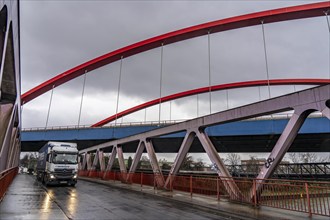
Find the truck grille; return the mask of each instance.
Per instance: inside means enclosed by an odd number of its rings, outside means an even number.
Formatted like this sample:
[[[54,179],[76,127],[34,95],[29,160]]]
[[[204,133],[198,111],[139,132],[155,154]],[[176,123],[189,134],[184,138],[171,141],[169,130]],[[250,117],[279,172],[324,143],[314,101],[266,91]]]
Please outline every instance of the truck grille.
[[[55,168],[54,173],[57,177],[71,177],[73,174],[73,170],[75,169],[56,169]]]

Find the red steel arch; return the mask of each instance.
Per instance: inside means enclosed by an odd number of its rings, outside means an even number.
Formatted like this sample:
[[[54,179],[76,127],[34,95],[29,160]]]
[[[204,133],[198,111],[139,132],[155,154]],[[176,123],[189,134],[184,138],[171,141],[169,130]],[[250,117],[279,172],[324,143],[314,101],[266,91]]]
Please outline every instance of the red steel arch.
[[[330,79],[275,79],[273,80],[265,80],[249,81],[232,83],[216,85],[209,87],[204,87],[169,95],[161,98],[155,99],[133,107],[118,113],[107,118],[92,125],[91,127],[99,127],[104,125],[117,119],[145,108],[153,106],[158,104],[161,102],[163,103],[169,101],[193,95],[204,93],[211,91],[216,91],[228,89],[232,89],[249,87],[260,86],[267,86],[268,84],[273,86],[278,85],[324,85],[330,83]]]
[[[171,32],[148,39],[130,45],[116,50],[98,57],[79,65],[56,76],[39,85],[23,94],[21,98],[23,105],[51,89],[69,81],[85,73],[85,71],[90,71],[119,60],[123,57],[125,58],[139,53],[165,45],[189,39],[210,33],[214,33],[262,24],[261,23],[262,20],[265,24],[269,23],[299,19],[314,17],[325,15],[326,11],[330,10],[330,3],[329,1],[323,2],[296,6],[264,11],[218,20],[194,26]]]

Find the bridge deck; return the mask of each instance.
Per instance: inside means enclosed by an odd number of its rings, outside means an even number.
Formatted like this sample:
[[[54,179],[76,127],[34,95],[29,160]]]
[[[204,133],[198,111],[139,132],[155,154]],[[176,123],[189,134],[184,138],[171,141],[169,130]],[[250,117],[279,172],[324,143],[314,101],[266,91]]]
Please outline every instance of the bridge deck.
[[[133,186],[124,185],[107,181],[95,180],[92,182],[81,179],[75,188],[62,186],[60,187],[50,187],[46,188],[34,180],[33,176],[25,175],[18,175],[13,182],[0,206],[0,219],[180,219],[269,219],[308,219],[307,214],[262,207],[258,209],[248,206],[230,203],[222,201],[218,202],[205,197],[195,196],[192,199],[188,193],[175,193],[160,191],[154,191],[152,187],[144,187],[141,194],[141,188]],[[327,217],[313,216],[313,219],[327,219]]]

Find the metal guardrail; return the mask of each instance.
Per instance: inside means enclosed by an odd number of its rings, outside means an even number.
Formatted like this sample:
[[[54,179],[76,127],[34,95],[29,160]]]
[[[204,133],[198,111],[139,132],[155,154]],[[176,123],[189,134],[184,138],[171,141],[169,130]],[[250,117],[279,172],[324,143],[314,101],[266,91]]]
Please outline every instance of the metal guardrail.
[[[185,121],[189,120],[191,119],[180,119],[178,120],[171,120],[155,121],[133,122],[127,122],[112,124],[110,124],[106,126],[98,127],[94,127],[93,129],[109,128],[120,127],[143,126],[165,126],[174,124]],[[41,127],[23,128],[22,130],[23,132],[36,131],[43,131],[62,130],[83,129],[89,129],[91,128],[91,124],[89,125],[79,125],[55,126],[44,128],[46,127]],[[289,119],[292,115],[292,113],[281,113],[279,114],[275,114],[266,116],[262,116],[249,119],[245,120],[246,121],[273,120]],[[324,116],[320,113],[311,113],[308,118],[317,118],[322,117]]]
[[[273,177],[276,178],[299,179],[330,179],[330,162],[322,162],[320,163],[291,163],[279,164],[275,170]],[[227,167],[232,176],[241,177],[255,177],[260,173],[261,168],[265,165],[261,164],[250,164],[246,165],[227,165]]]
[[[8,188],[16,175],[17,175],[18,171],[18,167],[13,167],[15,168],[8,169],[0,173],[0,202],[1,202]]]
[[[122,123],[112,124],[106,126],[98,127],[93,127],[93,129],[111,128],[118,127],[122,127],[141,126],[165,126],[185,121],[185,119],[181,119],[183,120],[170,120],[160,121],[156,121],[136,122],[126,122]],[[22,131],[26,132],[33,131],[44,131],[59,130],[63,130],[82,129],[90,129],[92,125],[79,125],[81,126],[75,125],[69,125],[67,126],[53,126],[47,128],[43,127],[23,128]]]
[[[165,190],[172,191],[174,190],[188,192],[192,198],[194,194],[198,194],[210,197],[212,199],[238,202],[248,204],[255,206],[265,206],[294,211],[308,213],[310,216],[315,215],[330,216],[330,182],[295,181],[271,179],[263,183],[259,179],[245,178],[225,178],[221,177],[221,180],[218,176],[212,177],[204,177],[184,175],[185,176],[171,176],[169,187]],[[148,186],[156,189],[160,189],[156,184],[157,175],[141,173],[129,173],[81,170],[78,175],[93,178],[99,178],[115,182],[119,181],[125,184],[138,184],[141,188]],[[240,190],[240,195],[234,194],[230,194],[225,190],[226,186],[229,182],[234,182]],[[262,190],[258,196],[256,192],[258,184],[262,185]]]

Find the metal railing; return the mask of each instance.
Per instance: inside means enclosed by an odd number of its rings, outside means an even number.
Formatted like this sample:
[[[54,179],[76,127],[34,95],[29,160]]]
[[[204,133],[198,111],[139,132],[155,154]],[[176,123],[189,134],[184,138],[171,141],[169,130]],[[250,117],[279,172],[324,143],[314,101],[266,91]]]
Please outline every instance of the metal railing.
[[[216,176],[204,177],[200,177],[189,175],[171,176],[168,188],[163,190],[174,191],[181,191],[189,193],[191,197],[197,194],[210,197],[210,199],[232,201],[248,204],[255,206],[265,206],[294,211],[308,213],[310,216],[315,215],[330,216],[330,182],[295,181],[274,179],[270,179],[263,183],[259,179],[245,178],[225,178]],[[158,187],[156,179],[158,175],[142,173],[127,173],[98,171],[79,171],[79,175],[92,178],[98,178],[115,182],[118,181],[125,184],[135,184],[141,188],[148,186],[157,189],[164,189]],[[229,193],[226,190],[226,185],[233,181],[237,186],[240,192],[239,194]],[[262,191],[257,195],[258,183],[261,187]]]
[[[173,120],[155,121],[135,122],[127,122],[112,124],[106,125],[108,126],[97,127],[93,127],[93,129],[97,129],[119,127],[123,127],[142,126],[165,126],[177,123],[184,121],[189,119],[182,119],[180,120]],[[36,127],[28,128],[24,128],[21,130],[25,132],[34,131],[40,131],[63,130],[82,129],[92,129],[91,125],[68,125],[66,126],[55,126],[44,128],[46,127]]]
[[[17,175],[18,171],[18,167],[13,167],[15,168],[8,169],[0,173],[0,202],[1,202],[8,188],[16,175]]]
[[[279,164],[275,170],[273,174],[273,178],[299,179],[330,179],[330,162],[322,162],[320,163],[289,163]],[[235,177],[256,177],[259,173],[264,164],[249,164],[247,165],[227,165],[229,172]]]
[[[174,124],[185,121],[189,120],[191,119],[179,119],[177,120],[173,120],[153,121],[131,122],[121,122],[123,123],[118,122],[115,124],[110,124],[105,126],[99,127],[93,127],[93,129],[104,128],[122,127],[141,126],[165,126]],[[24,128],[21,130],[25,132],[34,131],[64,130],[81,129],[89,129],[91,128],[91,124],[89,125],[79,125],[55,126],[44,128],[46,127],[40,127]],[[247,119],[244,121],[272,120],[274,120],[289,119],[292,115],[292,113],[279,113],[277,114],[263,116]],[[311,113],[308,118],[317,118],[322,117],[324,116],[320,113]]]

